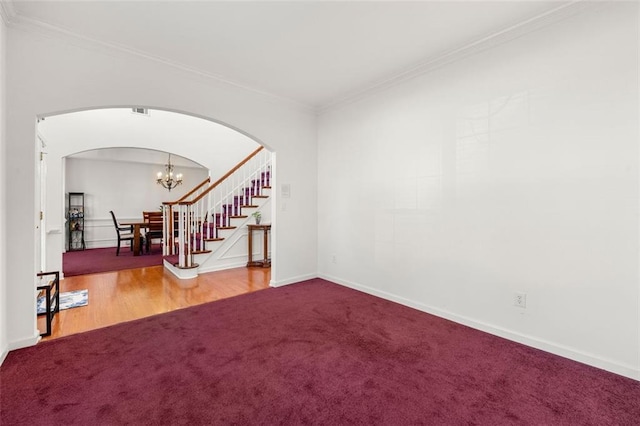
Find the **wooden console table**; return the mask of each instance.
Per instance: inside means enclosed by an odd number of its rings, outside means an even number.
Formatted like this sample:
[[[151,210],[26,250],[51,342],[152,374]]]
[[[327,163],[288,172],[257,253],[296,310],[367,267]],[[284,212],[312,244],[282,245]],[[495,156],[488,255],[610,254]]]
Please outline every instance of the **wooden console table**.
[[[271,266],[271,261],[268,255],[268,237],[271,228],[271,224],[248,224],[248,258],[247,267],[257,266],[267,268]],[[254,231],[263,231],[263,259],[254,261],[252,260],[253,250],[253,235]]]

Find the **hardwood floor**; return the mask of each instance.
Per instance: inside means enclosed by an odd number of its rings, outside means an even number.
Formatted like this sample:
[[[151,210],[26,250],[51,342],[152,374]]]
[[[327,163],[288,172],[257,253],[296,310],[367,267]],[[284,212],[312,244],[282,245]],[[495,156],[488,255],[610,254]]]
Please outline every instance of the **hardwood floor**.
[[[53,320],[52,335],[42,339],[48,340],[166,312],[268,288],[270,280],[270,268],[239,268],[203,274],[194,279],[180,280],[160,266],[70,277],[60,281],[60,292],[84,289],[89,289],[89,302],[87,306],[60,311]],[[45,328],[44,317],[38,317],[38,327],[42,332]]]

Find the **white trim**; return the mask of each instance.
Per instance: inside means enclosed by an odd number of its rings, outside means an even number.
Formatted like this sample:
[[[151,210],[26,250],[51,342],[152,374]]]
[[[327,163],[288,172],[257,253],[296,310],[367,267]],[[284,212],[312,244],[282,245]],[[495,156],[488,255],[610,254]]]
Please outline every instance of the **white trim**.
[[[460,47],[456,48],[404,70],[385,79],[380,80],[362,89],[353,92],[322,105],[315,107],[265,91],[247,86],[216,74],[144,52],[125,45],[107,42],[83,35],[66,28],[50,24],[40,20],[14,13],[11,0],[0,0],[3,19],[9,22],[15,27],[27,31],[37,32],[46,36],[65,38],[82,47],[98,50],[102,49],[110,53],[117,52],[131,56],[139,57],[175,68],[190,74],[214,80],[237,88],[282,101],[306,112],[314,112],[318,115],[338,107],[352,102],[416,77],[473,54],[506,42],[576,14],[593,5],[607,2],[595,2],[580,0],[564,3],[553,9],[508,27]],[[5,11],[5,3],[10,10]]]
[[[114,228],[113,219],[110,217],[85,217],[85,222],[109,222],[103,225],[99,225],[99,227],[109,227]],[[118,218],[118,222],[133,222],[141,220],[142,215],[141,213],[140,217],[126,217]]]
[[[0,16],[3,22],[7,25],[11,24],[16,15],[14,6],[12,0],[0,0]]]
[[[438,56],[430,58],[423,62],[389,77],[373,83],[364,88],[350,93],[317,108],[318,115],[364,98],[430,72],[436,69],[487,49],[492,48],[534,31],[572,16],[597,3],[584,0],[575,0],[525,20],[462,46],[448,51]]]
[[[179,279],[183,280],[188,279],[196,278],[198,275],[198,267],[191,268],[185,269],[175,267],[171,263],[166,260],[163,261],[164,268],[170,272]]]
[[[207,267],[198,267],[198,273],[201,274],[205,273],[222,271],[235,268],[246,267],[246,256],[244,256],[244,259],[238,262],[221,265],[215,265]]]
[[[246,263],[247,257],[247,253],[239,254],[227,255],[227,253],[231,250],[227,250],[222,254],[224,255],[219,257],[215,260],[220,261],[227,261],[235,259],[241,259],[241,260],[245,265]],[[262,254],[261,252],[253,253],[253,254],[256,258]],[[234,247],[238,246],[235,243],[233,247]],[[213,250],[212,253],[214,253]]]
[[[220,235],[225,234],[223,241],[217,241],[207,242],[204,244],[212,244],[221,243],[212,249],[212,255],[217,255],[213,261],[231,259],[242,256],[246,259],[246,253],[243,255],[231,255],[227,256],[231,250],[239,246],[247,246],[247,234],[244,228],[246,222],[246,218],[244,223],[238,226],[234,229],[223,229],[219,230]],[[239,244],[243,238],[242,244]]]
[[[467,326],[497,336],[579,362],[640,381],[640,369],[636,366],[625,364],[581,351],[531,336],[516,332],[479,321],[444,310],[414,301],[383,291],[325,274],[320,274],[320,278],[391,301]]]
[[[293,284],[308,280],[314,279],[319,277],[318,274],[306,274],[297,276],[282,280],[275,281],[271,280],[269,285],[274,288],[279,287],[286,285]]]
[[[228,85],[286,103],[305,112],[316,112],[314,107],[265,91],[253,88],[201,69],[193,67],[165,58],[147,53],[125,45],[103,41],[84,35],[63,27],[58,26],[33,18],[15,14],[15,18],[11,20],[13,27],[29,32],[35,32],[48,37],[56,37],[66,39],[72,44],[97,51],[102,50],[110,55],[116,52],[127,55],[145,59],[171,67],[187,73]]]
[[[34,336],[14,341],[8,343],[8,350],[10,351],[36,345],[40,339],[40,336],[36,330]]]
[[[94,244],[110,244],[112,245],[104,246],[104,248],[116,248],[117,246],[117,237],[113,238],[98,238],[89,240],[85,240],[85,244],[88,245],[89,243]],[[129,241],[122,241],[122,243],[121,247],[127,246],[131,245]],[[96,228],[98,227],[94,227],[92,228]]]

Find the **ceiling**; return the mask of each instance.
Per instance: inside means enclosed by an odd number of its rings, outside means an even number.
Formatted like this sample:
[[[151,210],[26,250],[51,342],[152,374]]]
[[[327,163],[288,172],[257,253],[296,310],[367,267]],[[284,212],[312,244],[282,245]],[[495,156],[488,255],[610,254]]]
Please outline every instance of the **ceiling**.
[[[66,158],[100,161],[107,161],[128,162],[146,164],[162,165],[166,164],[169,158],[167,153],[162,151],[157,151],[140,148],[105,148],[91,150],[68,156]],[[195,168],[206,169],[205,167],[187,158],[173,154],[170,159],[171,163],[175,166],[182,168]]]
[[[100,108],[50,116],[38,122],[38,136],[51,155],[95,160],[116,161],[157,164],[166,164],[168,156],[166,151],[170,150],[173,164],[182,167],[204,167],[221,175],[260,146],[254,140],[237,131],[220,124],[189,115],[160,110],[148,110],[146,114],[134,114],[130,108]],[[214,152],[216,155],[197,158],[199,152]],[[186,158],[194,155],[196,162]]]
[[[257,91],[284,98],[320,111],[440,57],[568,3],[556,1],[357,1],[155,1],[38,1],[14,0],[9,2],[13,14],[9,22],[17,25],[26,22],[76,35],[149,56]]]

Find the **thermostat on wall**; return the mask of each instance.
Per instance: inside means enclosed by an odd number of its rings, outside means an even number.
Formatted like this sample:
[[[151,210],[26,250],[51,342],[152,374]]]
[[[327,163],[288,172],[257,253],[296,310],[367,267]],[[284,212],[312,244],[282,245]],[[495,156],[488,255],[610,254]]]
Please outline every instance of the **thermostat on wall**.
[[[282,184],[281,187],[281,194],[282,198],[290,198],[290,184]]]

